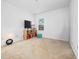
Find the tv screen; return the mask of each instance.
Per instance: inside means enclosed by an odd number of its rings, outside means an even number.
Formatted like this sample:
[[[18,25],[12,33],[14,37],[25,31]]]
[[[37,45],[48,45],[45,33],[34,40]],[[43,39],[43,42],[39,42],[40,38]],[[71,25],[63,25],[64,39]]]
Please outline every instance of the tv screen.
[[[24,28],[31,28],[31,21],[25,20],[24,21]]]

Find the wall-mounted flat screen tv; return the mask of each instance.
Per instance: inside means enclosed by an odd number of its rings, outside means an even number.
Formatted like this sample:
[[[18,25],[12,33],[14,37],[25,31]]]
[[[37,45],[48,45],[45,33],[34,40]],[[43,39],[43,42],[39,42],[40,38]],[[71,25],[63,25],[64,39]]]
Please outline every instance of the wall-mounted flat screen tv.
[[[24,21],[24,28],[31,28],[31,21],[25,20]]]

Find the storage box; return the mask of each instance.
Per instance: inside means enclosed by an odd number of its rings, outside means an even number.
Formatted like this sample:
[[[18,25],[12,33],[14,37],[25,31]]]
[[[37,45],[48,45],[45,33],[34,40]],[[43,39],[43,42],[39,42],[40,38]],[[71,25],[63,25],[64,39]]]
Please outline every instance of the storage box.
[[[42,38],[42,34],[40,33],[38,33],[37,36],[38,38]]]

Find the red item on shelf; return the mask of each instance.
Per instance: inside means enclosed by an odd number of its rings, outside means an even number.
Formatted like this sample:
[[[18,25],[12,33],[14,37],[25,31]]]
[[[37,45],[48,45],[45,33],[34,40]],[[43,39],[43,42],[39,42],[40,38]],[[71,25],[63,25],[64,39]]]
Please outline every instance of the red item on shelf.
[[[31,35],[29,35],[29,40],[31,37]]]
[[[37,33],[35,31],[35,37],[37,37]]]

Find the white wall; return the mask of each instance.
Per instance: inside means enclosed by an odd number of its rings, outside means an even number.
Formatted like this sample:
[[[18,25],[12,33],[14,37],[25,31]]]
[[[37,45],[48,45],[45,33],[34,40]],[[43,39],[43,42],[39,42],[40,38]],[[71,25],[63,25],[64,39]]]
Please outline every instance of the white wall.
[[[43,13],[37,14],[36,17],[36,21],[37,25],[36,23],[38,29],[39,22],[39,19],[44,18],[45,23],[44,24],[44,31],[39,31],[37,32],[42,32],[43,33],[43,37],[47,38],[51,38],[55,39],[68,41],[69,39],[69,8],[61,8],[59,9],[50,11]]]
[[[24,11],[8,3],[7,2],[6,0],[2,0],[1,3],[1,5],[2,9],[1,7],[2,12],[1,10],[2,14],[1,12],[2,18],[1,19],[1,23],[2,27],[1,25],[2,29],[2,32],[1,30],[2,33],[1,32],[2,35],[2,43],[1,41],[2,45],[5,45],[5,39],[6,41],[5,34],[9,33],[13,33],[15,36],[14,41],[22,40],[22,38],[23,34],[22,36],[24,25],[23,23],[25,19],[29,19],[29,20],[33,21],[33,17],[32,14],[31,14],[26,11]]]
[[[78,11],[78,8],[77,10],[78,6],[78,0],[71,0],[70,9],[71,21],[70,20],[71,24],[70,25],[71,29],[70,27],[71,32],[70,33],[70,43],[73,50],[77,58],[78,50],[77,52],[78,46],[77,48],[78,44],[78,13],[77,15]]]

